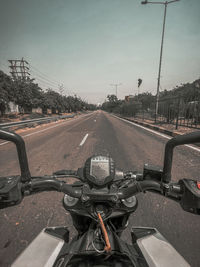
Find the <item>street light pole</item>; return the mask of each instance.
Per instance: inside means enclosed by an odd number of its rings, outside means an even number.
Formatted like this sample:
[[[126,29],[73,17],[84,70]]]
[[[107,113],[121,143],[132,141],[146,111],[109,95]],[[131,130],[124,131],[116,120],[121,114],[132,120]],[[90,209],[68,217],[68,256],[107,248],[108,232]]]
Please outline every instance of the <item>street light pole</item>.
[[[119,84],[110,84],[110,85],[115,87],[116,95],[117,98],[117,90],[119,85],[120,87],[121,83],[117,83]]]
[[[156,101],[155,118],[155,124],[156,122],[158,113],[159,97],[160,82],[161,68],[162,59],[163,49],[163,43],[164,39],[165,27],[166,17],[167,7],[167,3],[169,2],[165,2],[164,14],[163,25],[162,33],[161,46],[160,52],[159,69],[158,73],[157,90]]]
[[[167,5],[171,3],[179,1],[180,0],[176,0],[161,2],[152,2],[145,0],[146,1],[142,1],[141,4],[161,4],[165,6],[164,11],[163,25],[162,32],[161,47],[160,52],[159,69],[158,73],[157,88],[156,102],[155,113],[155,124],[157,120],[158,111],[159,101],[159,94],[160,84],[161,68],[162,62],[163,46],[165,30],[166,15],[167,9]]]

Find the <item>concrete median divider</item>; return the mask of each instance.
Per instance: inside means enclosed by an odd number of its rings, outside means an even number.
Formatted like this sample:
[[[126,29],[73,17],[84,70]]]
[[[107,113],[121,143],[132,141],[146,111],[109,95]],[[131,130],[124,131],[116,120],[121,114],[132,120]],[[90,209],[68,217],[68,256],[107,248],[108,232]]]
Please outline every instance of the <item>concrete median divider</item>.
[[[1,123],[0,125],[0,129],[16,131],[15,130],[26,128],[33,128],[39,125],[46,124],[52,122],[54,122],[65,119],[72,118],[76,116],[76,114],[69,114],[67,115],[60,115],[52,117],[46,117],[29,120],[17,121],[19,122]]]

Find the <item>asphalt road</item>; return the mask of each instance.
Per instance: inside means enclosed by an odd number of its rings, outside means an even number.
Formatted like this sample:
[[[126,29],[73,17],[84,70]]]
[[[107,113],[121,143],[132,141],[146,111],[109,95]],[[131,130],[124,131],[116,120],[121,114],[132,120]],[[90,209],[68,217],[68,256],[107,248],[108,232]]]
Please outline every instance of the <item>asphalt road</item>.
[[[164,145],[168,139],[143,128],[121,120],[103,112],[98,111],[91,114],[83,115],[74,119],[70,119],[66,121],[47,125],[21,133],[25,140],[31,173],[33,175],[41,175],[50,174],[55,171],[61,169],[76,169],[82,166],[87,158],[94,154],[101,154],[105,155],[109,154],[115,159],[118,169],[127,170],[137,170],[142,172],[144,163],[149,163],[162,166],[163,160]],[[75,233],[70,216],[63,208],[61,203],[63,194],[54,192],[47,192],[25,198],[19,206],[13,207],[0,211],[0,266],[4,267],[9,265],[16,257],[36,236],[44,227],[48,226],[67,225],[71,232],[70,239]],[[129,231],[132,226],[143,226],[156,227],[171,243],[192,266],[196,267],[200,266],[200,217],[189,213],[184,212],[178,204],[157,195],[149,193],[138,196],[139,204],[137,211],[131,217],[128,228],[124,233],[122,237],[130,242],[130,233]],[[199,179],[200,151],[184,146],[175,149],[172,174],[174,180],[178,180],[182,178],[188,178]],[[2,141],[0,144],[0,176],[20,173],[14,145]]]

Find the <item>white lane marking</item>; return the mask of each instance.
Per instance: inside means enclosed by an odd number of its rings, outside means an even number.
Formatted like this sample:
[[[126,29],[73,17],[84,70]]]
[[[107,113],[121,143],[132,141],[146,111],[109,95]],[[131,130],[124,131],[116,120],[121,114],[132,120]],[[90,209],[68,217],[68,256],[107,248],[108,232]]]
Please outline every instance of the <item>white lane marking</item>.
[[[190,145],[185,145],[185,146],[194,150],[198,152],[200,152],[200,149]]]
[[[160,133],[153,130],[137,124],[133,122],[126,120],[122,118],[120,118],[114,115],[111,116],[115,116],[113,117],[117,118],[128,123],[143,129],[150,132],[165,138],[167,139],[171,139],[174,137],[170,137]],[[191,145],[183,145],[198,152],[200,152],[200,148],[195,147]]]
[[[82,146],[85,142],[89,134],[86,134],[82,140],[79,146]]]
[[[4,145],[8,143],[9,143],[9,141],[5,141],[7,142],[0,143],[0,146]]]
[[[88,116],[88,114],[82,116],[69,121],[65,121],[55,125],[49,127],[35,132],[25,135],[21,136],[24,138],[38,133],[43,132],[49,129],[51,129],[57,127],[66,123],[68,123],[72,121],[74,121],[80,118]],[[10,141],[5,141],[7,142],[0,143],[0,146],[10,143]],[[90,113],[89,115],[91,115]]]

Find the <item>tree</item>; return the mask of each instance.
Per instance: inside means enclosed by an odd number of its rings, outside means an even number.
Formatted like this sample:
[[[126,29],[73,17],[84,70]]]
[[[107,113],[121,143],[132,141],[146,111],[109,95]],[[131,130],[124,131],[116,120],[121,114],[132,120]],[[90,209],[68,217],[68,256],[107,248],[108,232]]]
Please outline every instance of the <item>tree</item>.
[[[7,107],[8,107],[9,101],[12,101],[23,109],[24,112],[31,112],[33,107],[34,108],[40,107],[44,109],[44,110],[48,108],[53,109],[53,111],[57,110],[60,112],[75,112],[83,110],[91,109],[92,110],[96,109],[96,105],[89,104],[76,95],[72,96],[65,96],[49,88],[45,93],[38,84],[34,82],[34,79],[23,80],[19,80],[13,81],[10,76],[6,75],[3,71],[0,71],[0,115],[4,114]]]
[[[112,94],[113,95],[108,95],[107,98],[110,103],[117,103],[118,101],[118,99],[116,95]]]
[[[51,108],[54,113],[56,109],[57,110],[60,112],[64,109],[64,101],[62,95],[61,95],[57,92],[53,91],[52,89],[48,89],[43,95],[43,105],[42,105],[44,109]]]
[[[142,83],[142,79],[140,77],[138,80],[138,89]]]
[[[155,96],[154,96],[150,93],[146,92],[146,93],[139,94],[137,97],[138,101],[141,102],[142,106],[143,111],[144,110],[149,110],[147,109],[151,108],[152,104],[155,100]]]
[[[19,106],[23,108],[24,112],[31,112],[31,111],[33,107],[37,107],[42,105],[43,94],[42,89],[38,86],[39,85],[32,82],[34,81],[30,79],[30,80],[15,81],[14,84],[14,89],[15,101]]]
[[[6,109],[8,106],[9,101],[12,101],[14,99],[13,90],[13,84],[11,78],[6,74],[2,71],[0,71],[0,111],[2,115],[4,114]]]
[[[117,107],[119,106],[120,102],[116,96],[117,95],[108,95],[107,97],[108,101],[104,102],[102,105],[102,109],[103,109],[109,112],[114,112]]]

